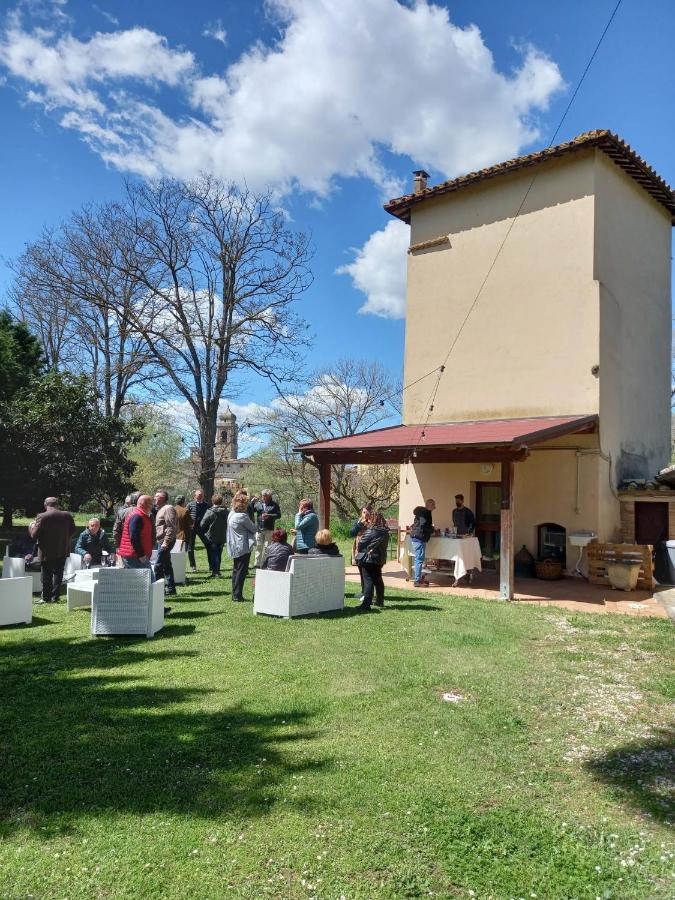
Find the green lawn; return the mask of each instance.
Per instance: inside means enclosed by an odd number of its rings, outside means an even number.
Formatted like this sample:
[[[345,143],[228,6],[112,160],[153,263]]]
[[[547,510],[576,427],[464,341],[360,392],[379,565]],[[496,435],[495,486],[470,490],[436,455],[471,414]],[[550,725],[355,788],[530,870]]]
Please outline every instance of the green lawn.
[[[204,897],[365,898],[443,897],[516,898],[672,898],[675,858],[669,836],[668,792],[673,783],[672,704],[672,626],[669,621],[588,615],[401,591],[388,598],[384,611],[283,621],[253,617],[250,604],[231,603],[228,577],[213,583],[200,574],[173,601],[166,628],[152,640],[90,638],[88,610],[66,614],[64,606],[35,608],[34,625],[0,630],[0,898]],[[442,700],[444,691],[463,695],[458,704]],[[357,586],[349,586],[351,607]]]

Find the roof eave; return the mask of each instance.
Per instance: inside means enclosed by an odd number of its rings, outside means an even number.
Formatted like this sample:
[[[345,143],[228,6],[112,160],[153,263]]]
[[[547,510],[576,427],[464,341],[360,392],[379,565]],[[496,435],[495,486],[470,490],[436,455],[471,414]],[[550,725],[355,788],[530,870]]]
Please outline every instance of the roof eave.
[[[669,212],[672,221],[675,225],[675,194],[667,183],[627,144],[616,135],[608,130],[598,130],[578,137],[568,142],[494,165],[427,188],[419,193],[409,194],[391,200],[383,206],[385,211],[410,225],[412,207],[427,200],[453,193],[476,184],[509,174],[581,151],[598,148],[611,160],[621,168],[655,200]]]

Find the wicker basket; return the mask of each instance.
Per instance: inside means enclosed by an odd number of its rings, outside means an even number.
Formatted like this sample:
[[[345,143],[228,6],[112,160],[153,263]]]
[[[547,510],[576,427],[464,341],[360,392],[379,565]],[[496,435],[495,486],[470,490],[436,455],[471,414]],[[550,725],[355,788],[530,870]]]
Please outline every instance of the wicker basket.
[[[554,558],[549,558],[535,562],[535,570],[537,578],[545,580],[557,580],[563,577],[563,568],[562,561]]]

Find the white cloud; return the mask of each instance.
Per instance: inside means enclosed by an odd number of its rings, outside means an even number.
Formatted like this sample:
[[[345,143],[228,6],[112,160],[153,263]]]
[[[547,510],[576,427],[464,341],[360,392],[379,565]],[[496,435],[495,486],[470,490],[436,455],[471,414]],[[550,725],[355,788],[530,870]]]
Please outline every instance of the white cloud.
[[[203,36],[211,38],[221,43],[225,46],[227,46],[227,32],[220,19],[206,26],[202,33]]]
[[[407,252],[410,238],[409,227],[398,220],[391,220],[383,229],[372,233],[361,249],[356,250],[356,257],[354,261],[337,269],[337,274],[346,274],[350,276],[355,288],[366,295],[367,300],[358,312],[365,314],[371,314],[386,318],[404,318],[406,307],[406,280]]]
[[[382,149],[405,156],[448,177],[512,156],[539,136],[534,117],[563,84],[556,64],[532,47],[522,49],[522,65],[511,74],[499,73],[477,27],[455,27],[446,9],[424,0],[410,4],[389,0],[267,0],[266,8],[279,27],[280,37],[272,46],[254,45],[221,74],[202,73],[191,52],[170,48],[163,36],[143,28],[119,30],[80,41],[67,31],[68,23],[54,24],[55,32],[28,28],[17,14],[11,16],[0,42],[0,64],[26,88],[26,96],[48,109],[59,108],[63,126],[76,130],[101,157],[119,169],[147,175],[166,174],[182,177],[204,170],[257,187],[273,183],[281,193],[298,188],[325,196],[337,177],[365,176],[390,195],[402,189],[383,163]],[[160,83],[178,90],[190,113],[188,117],[172,118],[162,107],[153,86]]]
[[[114,100],[101,90],[101,86],[113,86],[127,80],[176,86],[194,66],[192,53],[169,49],[164,38],[145,28],[136,28],[110,33],[97,33],[87,41],[80,41],[68,33],[56,38],[53,32],[40,29],[29,32],[23,30],[17,17],[11,17],[10,22],[0,41],[0,61],[10,73],[27,84],[27,98],[46,107],[81,113],[80,121],[85,137],[93,124],[107,132],[115,131],[115,116],[110,107]],[[135,134],[134,141],[143,136]]]
[[[95,4],[92,4],[92,9],[97,12],[110,23],[114,25],[119,25],[119,20],[111,13],[101,8]]]

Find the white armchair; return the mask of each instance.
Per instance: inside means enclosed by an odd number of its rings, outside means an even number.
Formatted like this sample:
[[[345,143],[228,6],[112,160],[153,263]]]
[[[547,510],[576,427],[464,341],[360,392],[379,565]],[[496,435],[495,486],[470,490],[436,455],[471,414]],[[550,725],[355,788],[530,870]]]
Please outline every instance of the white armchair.
[[[36,571],[26,572],[25,561],[23,558],[9,557],[9,548],[7,548],[3,562],[2,578],[14,578],[28,576],[32,578],[32,594],[41,594],[41,571]]]
[[[343,557],[313,557],[298,555],[290,558],[287,571],[281,572],[260,569],[256,571],[254,603],[254,613],[271,615],[285,618],[344,609],[345,577],[345,562]]]
[[[30,576],[12,577],[5,577],[3,572],[3,578],[0,582],[0,626],[23,623],[32,624],[32,602],[31,591],[32,581]]]
[[[85,607],[91,607],[94,590],[98,580],[99,566],[91,569],[82,569],[74,573],[71,581],[67,586],[67,611],[69,612],[75,609]]]
[[[104,569],[100,570],[92,592],[91,633],[95,635],[130,634],[144,634],[149,638],[164,627],[164,579],[152,583],[150,570],[118,569]],[[87,584],[78,582],[78,588]]]

